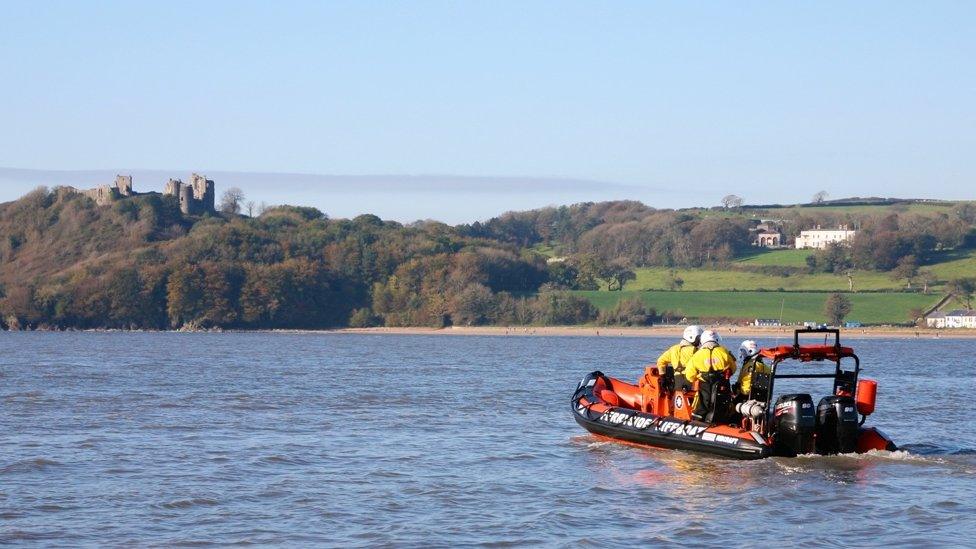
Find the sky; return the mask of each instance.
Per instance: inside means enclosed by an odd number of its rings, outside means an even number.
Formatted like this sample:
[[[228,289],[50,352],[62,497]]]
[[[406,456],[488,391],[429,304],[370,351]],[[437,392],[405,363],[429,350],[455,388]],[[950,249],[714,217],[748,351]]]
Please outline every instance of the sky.
[[[387,2],[20,2],[0,1],[0,168],[17,168],[0,179],[0,201],[18,197],[37,180],[9,175],[44,172],[50,185],[79,171],[157,171],[185,177],[192,171],[244,175],[217,180],[217,186],[236,184],[257,201],[311,204],[340,217],[371,211],[396,220],[432,218],[455,222],[486,218],[503,211],[586,200],[634,198],[656,207],[716,206],[725,194],[739,194],[748,203],[803,202],[822,189],[832,197],[869,196],[976,199],[976,32],[976,3],[968,2]],[[137,188],[162,188],[163,180],[136,181]],[[424,178],[435,177],[441,184],[434,192]]]

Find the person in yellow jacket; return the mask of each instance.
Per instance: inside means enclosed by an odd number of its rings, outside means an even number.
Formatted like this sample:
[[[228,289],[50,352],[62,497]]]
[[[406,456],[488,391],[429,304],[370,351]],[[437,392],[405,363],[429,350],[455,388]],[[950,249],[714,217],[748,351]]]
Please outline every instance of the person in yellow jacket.
[[[713,415],[712,404],[713,396],[724,387],[726,392],[730,392],[727,379],[736,371],[736,362],[734,357],[726,348],[721,345],[721,339],[718,333],[712,330],[705,330],[700,337],[700,346],[693,356],[685,371],[686,380],[697,384],[698,391],[693,404],[694,408],[693,417],[700,420],[709,420]]]
[[[664,351],[658,359],[656,364],[660,374],[664,375],[668,367],[672,367],[675,377],[674,381],[677,389],[689,387],[684,376],[684,372],[692,357],[697,350],[702,330],[701,326],[689,325],[683,332],[681,341]]]
[[[763,362],[759,352],[760,350],[756,342],[752,340],[745,340],[740,344],[739,351],[739,355],[742,365],[736,385],[738,395],[742,398],[748,398],[752,385],[752,376],[756,373],[768,373],[772,370]]]

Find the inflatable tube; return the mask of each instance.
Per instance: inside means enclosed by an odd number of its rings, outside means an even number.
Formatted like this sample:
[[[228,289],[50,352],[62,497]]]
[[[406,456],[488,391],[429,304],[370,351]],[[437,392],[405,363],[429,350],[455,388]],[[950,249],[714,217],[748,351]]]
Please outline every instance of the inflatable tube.
[[[592,372],[581,381],[572,398],[573,415],[577,423],[592,433],[643,445],[705,453],[723,457],[749,460],[769,457],[773,450],[770,442],[757,433],[726,425],[712,425],[692,420],[684,420],[668,416],[660,416],[621,406],[621,402],[636,394],[636,387],[606,376],[599,372]]]

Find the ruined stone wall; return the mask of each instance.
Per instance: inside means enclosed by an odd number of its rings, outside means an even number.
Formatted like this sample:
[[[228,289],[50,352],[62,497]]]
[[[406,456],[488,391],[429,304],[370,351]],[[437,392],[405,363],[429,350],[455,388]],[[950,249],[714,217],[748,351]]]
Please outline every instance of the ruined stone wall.
[[[82,193],[94,200],[98,205],[103,206],[110,205],[120,196],[117,188],[107,185],[103,185],[96,188],[84,191]]]
[[[164,196],[173,196],[179,198],[180,196],[183,185],[182,181],[178,179],[169,179],[164,188]]]
[[[211,212],[215,211],[215,190],[214,181],[208,179],[204,176],[194,173],[191,176],[189,185],[193,188],[193,195],[196,200],[200,202],[201,210]]]
[[[115,185],[119,193],[123,197],[133,196],[134,194],[131,175],[117,175]]]

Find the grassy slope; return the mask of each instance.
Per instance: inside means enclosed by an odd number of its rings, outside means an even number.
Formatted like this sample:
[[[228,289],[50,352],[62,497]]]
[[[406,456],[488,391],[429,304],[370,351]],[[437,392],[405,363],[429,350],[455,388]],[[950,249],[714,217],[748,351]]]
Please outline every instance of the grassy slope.
[[[766,290],[807,291],[849,291],[849,284],[846,276],[827,273],[798,273],[787,276],[767,275],[762,273],[703,269],[677,269],[675,274],[684,280],[683,291]],[[945,252],[923,267],[932,271],[940,281],[932,287],[937,291],[947,281],[954,278],[976,276],[976,250]],[[738,260],[737,264],[753,266],[805,267],[805,259],[811,251],[789,249],[759,252]],[[900,291],[905,289],[905,280],[894,280],[886,273],[867,271],[857,271],[854,278],[856,290],[885,291]],[[637,279],[627,284],[627,290],[666,290],[669,270],[665,268],[656,267],[636,269]]]
[[[781,289],[789,291],[849,291],[849,283],[846,276],[826,273],[806,274],[793,274],[789,276],[778,276],[759,273],[724,270],[686,269],[678,269],[675,274],[684,280],[683,291],[694,291],[757,290],[761,289],[773,291]],[[669,270],[665,268],[643,268],[635,270],[637,278],[625,286],[629,290],[666,290]],[[857,290],[888,290],[897,291],[904,288],[904,281],[893,281],[887,274],[866,271],[856,273],[854,279]]]
[[[748,319],[759,318],[780,318],[781,306],[783,313],[782,317],[785,322],[824,321],[823,308],[829,293],[775,292],[710,292],[626,291],[620,292],[582,291],[577,293],[590,299],[598,308],[605,309],[612,307],[621,299],[639,297],[659,312],[670,311],[693,317],[724,317]],[[924,308],[932,305],[942,296],[902,293],[860,293],[848,295],[853,303],[853,310],[848,319],[872,324],[903,323],[908,320],[908,312],[913,308]]]
[[[779,266],[803,268],[807,266],[806,262],[806,258],[813,254],[813,250],[807,249],[789,249],[771,250],[758,248],[750,251],[750,254],[737,260],[736,262],[748,266]]]

